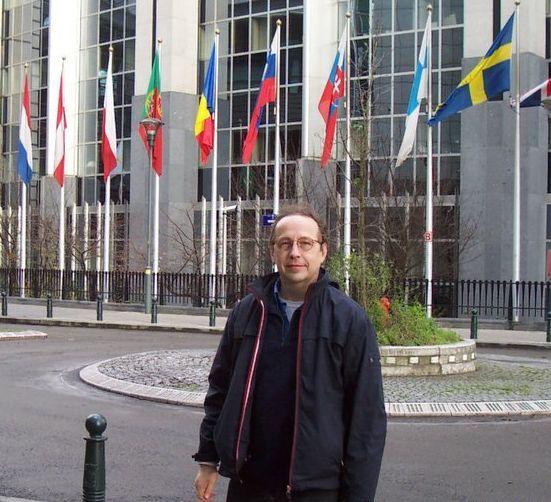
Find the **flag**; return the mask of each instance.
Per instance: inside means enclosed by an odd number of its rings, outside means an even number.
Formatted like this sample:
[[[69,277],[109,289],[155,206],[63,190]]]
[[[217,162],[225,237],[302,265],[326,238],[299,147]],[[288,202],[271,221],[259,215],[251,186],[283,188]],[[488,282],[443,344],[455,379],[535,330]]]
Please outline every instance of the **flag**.
[[[345,58],[346,44],[346,30],[342,35],[335,58],[334,59],[329,78],[326,84],[318,105],[318,109],[324,120],[326,125],[324,146],[321,158],[321,167],[325,167],[331,154],[337,119],[339,102],[345,94],[345,80],[346,62]]]
[[[512,48],[511,44],[514,19],[514,13],[509,19],[494,41],[487,53],[476,66],[458,85],[443,104],[438,104],[435,115],[427,122],[431,126],[468,107],[482,103],[502,92],[510,89],[510,67]]]
[[[264,106],[271,102],[275,102],[277,93],[276,72],[279,65],[279,33],[280,27],[278,26],[274,35],[270,49],[268,52],[265,66],[263,72],[259,92],[253,112],[251,116],[247,133],[243,146],[243,163],[249,163],[250,159],[256,140],[263,112]]]
[[[549,79],[522,95],[520,99],[520,107],[528,107],[541,106],[543,101],[546,100],[551,99],[551,77]]]
[[[54,153],[54,176],[60,187],[63,187],[64,181],[65,144],[65,131],[67,127],[63,97],[63,66],[62,68],[60,82],[57,113],[56,126],[55,146]]]
[[[159,51],[157,50],[155,55],[144,105],[144,109],[142,113],[142,119],[150,117],[162,120],[161,91],[160,69],[159,58]],[[162,126],[157,131],[153,152],[152,160],[153,168],[160,177],[162,174],[162,159],[163,141]],[[148,152],[149,148],[146,131],[144,126],[139,124],[139,134]]]
[[[117,166],[116,143],[116,127],[114,111],[113,86],[112,73],[112,51],[110,49],[107,73],[106,78],[104,99],[102,128],[102,155],[104,175],[104,181],[106,182],[112,171]]]
[[[214,145],[214,117],[216,101],[215,90],[215,68],[217,55],[216,52],[216,43],[214,43],[212,48],[202,94],[200,99],[195,121],[195,136],[201,152],[201,163],[205,165]]]
[[[404,135],[396,160],[396,167],[402,164],[412,150],[414,144],[420,108],[421,100],[427,97],[427,87],[429,50],[427,46],[429,31],[431,28],[431,14],[429,13],[426,26],[421,45],[418,58],[407,110],[407,114]]]
[[[21,108],[19,131],[18,152],[18,172],[21,179],[24,183],[28,185],[32,178],[32,148],[31,129],[30,106],[30,101],[28,85],[28,79],[27,74],[25,74],[24,85]]]

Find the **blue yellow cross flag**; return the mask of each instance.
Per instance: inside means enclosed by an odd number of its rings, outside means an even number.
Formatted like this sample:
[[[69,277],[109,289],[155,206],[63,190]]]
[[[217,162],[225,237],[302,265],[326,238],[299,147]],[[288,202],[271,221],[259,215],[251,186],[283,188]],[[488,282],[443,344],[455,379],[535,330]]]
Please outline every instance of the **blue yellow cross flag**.
[[[510,89],[510,66],[512,50],[512,37],[514,18],[513,14],[495,39],[492,45],[486,54],[476,66],[459,84],[449,96],[444,103],[439,104],[434,115],[427,123],[432,126],[454,114],[464,109],[484,102],[500,93]]]

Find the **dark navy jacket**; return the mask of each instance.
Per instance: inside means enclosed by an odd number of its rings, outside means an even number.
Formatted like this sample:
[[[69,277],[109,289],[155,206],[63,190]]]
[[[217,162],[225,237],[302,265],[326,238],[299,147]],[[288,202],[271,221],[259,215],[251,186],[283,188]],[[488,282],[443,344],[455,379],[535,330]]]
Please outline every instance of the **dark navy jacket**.
[[[292,491],[316,489],[340,489],[345,502],[366,502],[374,499],[385,442],[386,426],[379,351],[374,331],[362,308],[331,284],[325,272],[321,271],[319,280],[308,289],[298,322],[294,424],[288,484]],[[247,461],[255,462],[249,457],[251,412],[255,389],[255,376],[268,316],[268,304],[273,301],[273,284],[279,275],[271,274],[253,283],[249,294],[231,312],[209,376],[209,388],[205,401],[205,417],[201,425],[199,452],[193,456],[198,461],[220,461],[220,475],[237,477]]]

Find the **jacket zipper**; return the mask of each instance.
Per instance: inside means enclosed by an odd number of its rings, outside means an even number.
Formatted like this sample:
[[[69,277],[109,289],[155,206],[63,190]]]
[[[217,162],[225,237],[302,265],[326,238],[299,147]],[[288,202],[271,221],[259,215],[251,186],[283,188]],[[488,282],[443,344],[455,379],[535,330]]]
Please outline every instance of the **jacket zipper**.
[[[295,383],[295,399],[294,422],[292,446],[287,489],[286,491],[288,500],[291,500],[292,486],[292,474],[294,465],[296,449],[296,439],[298,428],[299,401],[300,399],[300,379],[301,365],[302,343],[302,331],[303,321],[306,310],[310,288],[309,288],[306,293],[299,321],[297,344],[296,380]]]
[[[248,372],[242,406],[237,438],[235,462],[236,460],[236,473],[239,478],[237,467],[239,462],[240,450],[240,441],[244,424],[246,412],[251,391],[254,374],[256,367],[262,334],[263,334],[266,316],[265,315],[265,305],[261,298],[256,297],[256,299],[259,303],[261,308],[261,317],[252,356]]]

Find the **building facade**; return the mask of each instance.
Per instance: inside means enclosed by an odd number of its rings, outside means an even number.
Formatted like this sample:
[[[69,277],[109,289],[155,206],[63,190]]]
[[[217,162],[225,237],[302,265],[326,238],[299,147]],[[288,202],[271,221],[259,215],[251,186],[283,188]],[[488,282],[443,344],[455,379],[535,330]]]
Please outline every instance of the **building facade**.
[[[317,108],[349,10],[351,14],[351,100],[353,165],[352,246],[383,253],[401,265],[404,275],[423,275],[424,199],[426,195],[426,115],[423,106],[414,153],[399,169],[393,164],[401,142],[413,73],[427,17],[427,0],[162,0],[2,0],[1,172],[2,245],[16,257],[16,221],[20,192],[16,166],[19,115],[24,64],[28,64],[31,91],[34,173],[30,194],[29,266],[50,266],[58,261],[51,243],[58,188],[52,179],[55,120],[60,75],[63,64],[67,121],[66,200],[69,223],[67,261],[77,267],[100,268],[101,208],[106,196],[100,150],[102,104],[109,47],[114,49],[114,92],[120,171],[111,181],[113,268],[144,269],[147,241],[149,168],[147,156],[137,132],[157,40],[160,39],[164,150],[163,175],[160,180],[160,269],[198,271],[209,261],[200,235],[209,233],[202,222],[210,206],[212,165],[201,166],[194,136],[194,119],[215,29],[220,29],[218,129],[218,195],[222,197],[227,230],[219,233],[229,272],[261,272],[268,267],[262,242],[268,230],[260,225],[260,215],[272,212],[275,147],[275,120],[272,106],[265,113],[250,164],[242,164],[241,148],[255,102],[268,47],[279,19],[282,23],[281,50],[281,204],[305,198],[325,216],[331,229],[331,248],[337,250],[342,239],[343,123],[339,125],[331,165],[323,171],[319,167],[325,127]],[[439,123],[433,130],[434,278],[511,279],[512,273],[514,113],[507,93]],[[509,0],[434,0],[432,19],[433,104],[444,101],[465,74],[476,65],[515,7]],[[521,279],[545,281],[551,262],[551,193],[549,121],[546,108],[521,110]],[[519,20],[521,93],[550,76],[551,0],[521,3]]]

